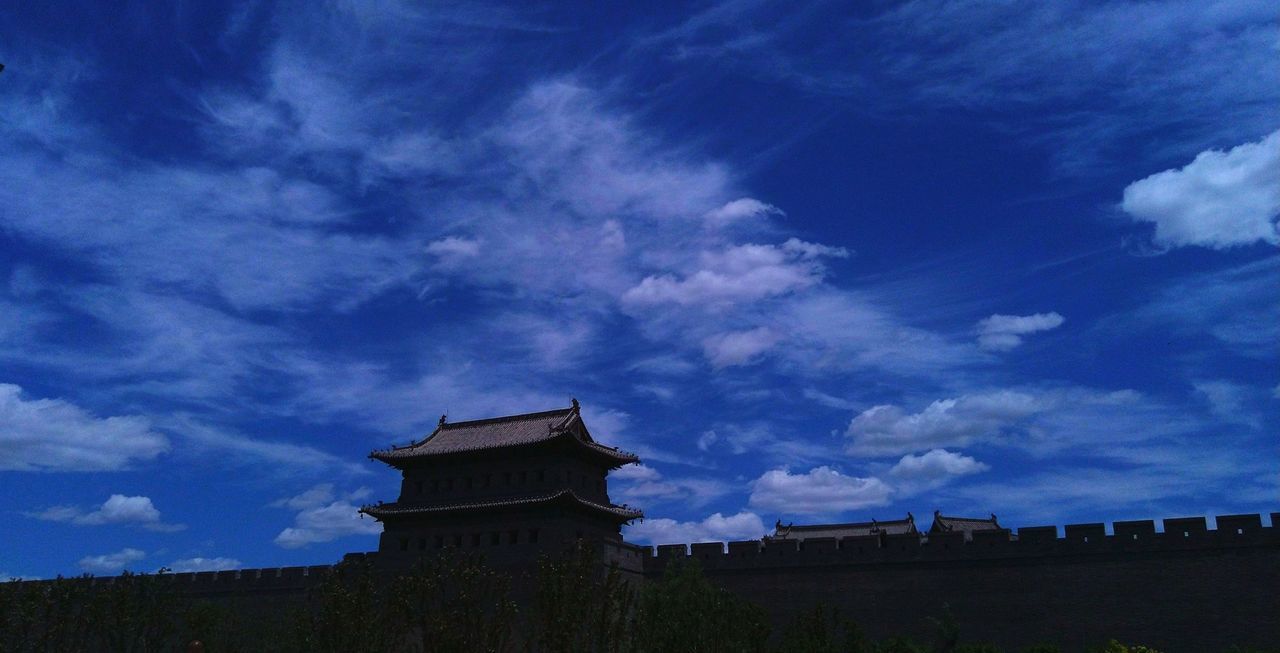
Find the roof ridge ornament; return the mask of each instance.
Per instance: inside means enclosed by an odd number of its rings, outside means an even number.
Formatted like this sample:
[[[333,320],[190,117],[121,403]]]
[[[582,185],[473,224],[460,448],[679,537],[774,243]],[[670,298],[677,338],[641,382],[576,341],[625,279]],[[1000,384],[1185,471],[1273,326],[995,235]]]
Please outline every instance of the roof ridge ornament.
[[[447,420],[447,414],[442,414],[439,419],[438,426],[442,427],[446,424]]]
[[[580,411],[580,406],[579,401],[575,398],[571,398],[571,410],[576,413]]]

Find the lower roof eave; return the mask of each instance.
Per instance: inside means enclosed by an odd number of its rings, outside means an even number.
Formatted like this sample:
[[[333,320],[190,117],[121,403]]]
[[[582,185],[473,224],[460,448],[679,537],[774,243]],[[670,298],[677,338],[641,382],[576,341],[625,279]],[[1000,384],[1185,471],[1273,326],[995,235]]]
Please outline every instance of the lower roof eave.
[[[568,503],[575,507],[607,515],[622,523],[644,518],[642,511],[625,506],[606,505],[583,499],[570,490],[562,490],[552,494],[530,497],[522,497],[467,503],[433,506],[401,506],[397,504],[385,504],[367,505],[360,508],[359,512],[384,522],[388,519],[409,518],[427,515],[447,515],[453,513],[467,513],[537,506],[555,503]]]

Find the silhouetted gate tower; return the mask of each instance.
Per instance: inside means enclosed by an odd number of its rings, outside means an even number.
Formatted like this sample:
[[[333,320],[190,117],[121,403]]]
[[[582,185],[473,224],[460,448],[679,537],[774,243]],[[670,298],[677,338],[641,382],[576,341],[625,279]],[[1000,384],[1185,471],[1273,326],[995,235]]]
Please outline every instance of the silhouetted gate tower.
[[[370,453],[370,457],[402,471],[403,480],[398,501],[365,506],[360,511],[381,521],[384,527],[379,546],[380,559],[414,556],[445,547],[473,548],[495,563],[530,561],[543,550],[577,539],[602,540],[621,543],[621,526],[644,515],[639,510],[610,503],[606,477],[611,470],[639,461],[637,456],[595,442],[582,419],[577,400],[569,408],[448,424],[444,416],[435,430],[423,440],[409,445]]]

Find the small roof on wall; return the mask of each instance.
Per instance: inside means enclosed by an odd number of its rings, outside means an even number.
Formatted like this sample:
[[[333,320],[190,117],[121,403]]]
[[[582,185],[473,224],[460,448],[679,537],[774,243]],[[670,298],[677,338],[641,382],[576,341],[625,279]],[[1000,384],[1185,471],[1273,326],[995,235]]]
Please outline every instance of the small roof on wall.
[[[973,518],[944,516],[939,511],[935,511],[933,522],[929,530],[930,533],[960,531],[965,533],[966,539],[970,539],[973,531],[980,531],[1001,530],[1002,528],[997,521],[996,515],[991,514],[989,518]]]
[[[787,539],[800,540],[818,538],[836,538],[885,534],[917,533],[913,515],[909,512],[905,519],[884,521],[874,520],[867,522],[809,525],[782,524],[780,519],[775,525],[775,533],[770,536],[765,536],[764,540],[782,540]]]
[[[575,398],[569,408],[452,423],[448,423],[443,415],[435,430],[423,440],[407,446],[372,452],[369,457],[396,466],[402,461],[439,456],[525,446],[559,439],[570,442],[606,459],[618,466],[639,461],[638,456],[594,442],[581,417],[579,404]]]

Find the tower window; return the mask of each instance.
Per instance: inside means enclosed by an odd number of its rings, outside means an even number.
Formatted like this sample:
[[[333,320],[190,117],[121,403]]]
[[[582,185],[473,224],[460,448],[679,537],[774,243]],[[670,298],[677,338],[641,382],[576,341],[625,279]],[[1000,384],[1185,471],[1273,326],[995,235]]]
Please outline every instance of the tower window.
[[[418,550],[425,550],[427,542],[426,538],[419,538],[418,543]]]
[[[537,471],[537,481],[540,482],[544,482],[545,480],[545,471],[541,469]]]
[[[490,533],[490,545],[495,546],[500,544],[500,533],[496,531]]]
[[[436,535],[434,539],[434,547],[438,549],[442,548],[444,545],[444,538],[440,535]]]
[[[526,484],[528,479],[528,475],[527,471],[521,471],[519,474],[519,481],[521,485]]]
[[[539,529],[530,529],[528,533],[528,538],[530,543],[537,543],[538,541]],[[516,533],[513,531],[513,535]]]
[[[504,485],[511,485],[512,477],[511,472],[503,472]]]
[[[431,492],[438,492],[440,488],[440,484],[439,479],[431,479]]]
[[[463,539],[461,534],[455,534],[453,537],[453,545],[459,548],[462,544],[462,539]]]
[[[452,491],[453,487],[453,478],[447,478],[444,482],[444,491]]]
[[[473,484],[471,476],[464,479],[464,488],[468,490],[472,489]]]
[[[415,482],[415,489],[417,494],[423,494],[423,482],[419,480]]]
[[[471,538],[472,542],[472,546],[479,546],[481,543],[481,533],[473,533]]]
[[[510,530],[508,534],[509,536],[509,544],[518,544],[518,530]]]
[[[409,540],[406,538],[400,538],[400,551],[407,551],[409,546]]]

